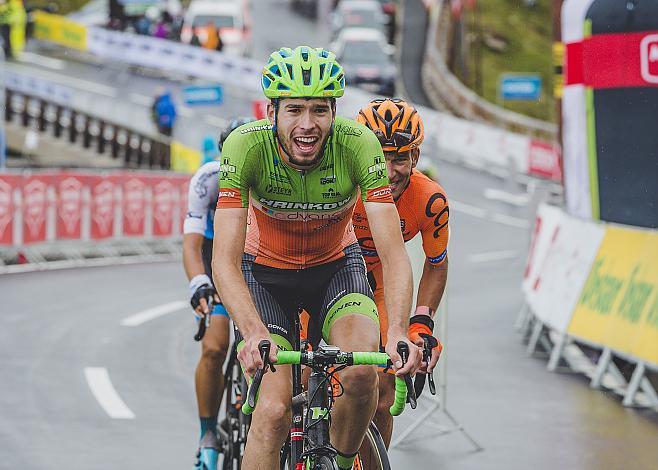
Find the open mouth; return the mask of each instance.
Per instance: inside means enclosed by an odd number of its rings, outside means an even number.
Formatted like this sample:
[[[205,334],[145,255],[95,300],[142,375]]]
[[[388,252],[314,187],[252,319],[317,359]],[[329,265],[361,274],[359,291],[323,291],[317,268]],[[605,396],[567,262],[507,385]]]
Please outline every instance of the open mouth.
[[[302,136],[298,137],[294,137],[293,140],[294,144],[301,154],[310,154],[314,152],[316,148],[319,141],[319,137],[309,136]]]

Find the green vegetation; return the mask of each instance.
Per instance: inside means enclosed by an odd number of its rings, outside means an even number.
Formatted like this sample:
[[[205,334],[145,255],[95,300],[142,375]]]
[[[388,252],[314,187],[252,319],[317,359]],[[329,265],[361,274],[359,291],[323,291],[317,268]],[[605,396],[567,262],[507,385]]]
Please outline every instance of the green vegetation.
[[[25,0],[26,6],[44,9],[48,9],[56,14],[65,15],[71,12],[79,10],[81,8],[89,2],[89,0]]]
[[[480,28],[476,27],[474,11],[464,10],[464,20],[466,28],[466,42],[470,44],[468,50],[467,67],[471,70],[464,82],[475,90],[475,75],[474,66],[477,55],[477,45],[481,46],[482,95],[488,100],[511,110],[537,118],[554,122],[556,118],[555,101],[553,97],[552,26],[551,0],[537,0],[535,7],[527,7],[525,0],[477,0]],[[500,76],[506,73],[539,73],[542,78],[542,97],[538,102],[516,101],[500,102],[498,98],[498,88]]]

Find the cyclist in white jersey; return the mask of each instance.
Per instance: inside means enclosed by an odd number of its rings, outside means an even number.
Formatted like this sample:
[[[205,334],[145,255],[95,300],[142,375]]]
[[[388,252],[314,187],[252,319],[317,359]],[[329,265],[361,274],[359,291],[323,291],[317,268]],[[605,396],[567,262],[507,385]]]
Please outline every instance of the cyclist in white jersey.
[[[194,470],[217,470],[218,450],[216,430],[218,413],[224,388],[222,369],[229,345],[229,317],[213,285],[211,265],[213,238],[214,232],[213,227],[214,215],[218,197],[218,180],[221,162],[216,160],[207,163],[200,167],[191,179],[188,197],[188,211],[184,222],[183,263],[189,282],[191,301],[197,321],[203,321],[203,317],[209,313],[209,306],[212,299],[212,320],[202,340],[202,352],[195,372],[195,384],[200,424],[200,442]],[[222,133],[218,142],[220,151],[224,141],[233,130],[242,125],[255,120],[251,118],[239,118],[233,120]]]

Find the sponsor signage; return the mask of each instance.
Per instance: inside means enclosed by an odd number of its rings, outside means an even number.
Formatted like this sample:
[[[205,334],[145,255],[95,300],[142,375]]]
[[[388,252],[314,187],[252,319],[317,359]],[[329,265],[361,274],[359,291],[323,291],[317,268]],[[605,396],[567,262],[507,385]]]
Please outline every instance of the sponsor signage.
[[[13,242],[13,219],[15,207],[13,199],[14,191],[19,185],[22,178],[17,175],[0,175],[0,245],[11,245]]]
[[[542,78],[538,75],[502,75],[500,81],[500,97],[504,100],[519,100],[536,101],[541,97],[542,83]]]
[[[183,99],[186,105],[190,106],[209,105],[220,105],[223,101],[223,90],[221,86],[217,85],[213,85],[209,86],[188,86],[183,88]]]
[[[57,218],[56,235],[58,239],[81,239],[81,223],[83,204],[83,184],[82,179],[73,175],[66,175],[59,177],[56,185],[57,203]]]

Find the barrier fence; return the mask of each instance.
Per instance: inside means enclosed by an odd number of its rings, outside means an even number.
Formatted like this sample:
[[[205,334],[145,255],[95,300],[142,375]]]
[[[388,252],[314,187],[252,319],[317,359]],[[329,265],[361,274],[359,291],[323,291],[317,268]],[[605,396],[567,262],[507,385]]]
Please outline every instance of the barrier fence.
[[[550,351],[549,370],[555,370],[569,342],[576,340],[599,349],[603,352],[592,375],[592,385],[599,387],[604,374],[614,365],[610,358],[617,356],[636,364],[634,374],[625,390],[624,405],[634,405],[636,392],[642,387],[652,406],[658,407],[658,397],[644,375],[647,368],[658,370],[658,231],[647,230],[585,221],[571,217],[559,208],[541,205],[538,212],[522,286],[526,303],[525,309],[519,319],[519,326],[527,330],[533,324],[528,350],[532,353],[540,343],[548,346]],[[549,331],[555,333],[557,340],[548,342],[540,339]]]
[[[187,211],[188,176],[128,171],[93,173],[65,171],[43,171],[45,172],[0,173],[0,247],[22,247],[49,242],[71,240],[91,242],[135,238],[151,239],[179,237],[182,233],[183,219]]]

